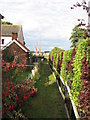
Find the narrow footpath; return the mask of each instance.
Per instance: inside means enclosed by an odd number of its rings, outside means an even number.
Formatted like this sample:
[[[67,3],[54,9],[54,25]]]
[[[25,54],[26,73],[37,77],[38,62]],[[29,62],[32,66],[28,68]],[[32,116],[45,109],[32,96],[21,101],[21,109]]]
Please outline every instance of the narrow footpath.
[[[44,63],[40,65],[39,70],[40,79],[36,81],[36,86],[38,90],[37,93],[37,95],[30,99],[33,99],[29,101],[31,101],[31,108],[28,104],[27,106],[25,105],[24,107],[26,116],[32,118],[67,118],[67,116],[66,111],[64,106],[64,102],[60,93],[59,92],[57,84],[55,79],[52,73],[51,72],[50,68],[48,63],[44,62]]]

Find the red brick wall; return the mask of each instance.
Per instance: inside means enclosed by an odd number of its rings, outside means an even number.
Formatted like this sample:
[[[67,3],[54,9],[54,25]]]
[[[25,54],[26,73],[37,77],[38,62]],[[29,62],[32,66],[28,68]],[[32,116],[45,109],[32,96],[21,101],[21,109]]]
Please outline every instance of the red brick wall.
[[[8,56],[11,56],[13,54],[13,50],[17,51],[16,52],[16,54],[19,58],[19,62],[23,61],[21,60],[25,58],[24,57],[27,53],[22,49],[15,43],[13,43],[3,51],[3,54],[6,54],[7,52],[6,51],[8,50]]]

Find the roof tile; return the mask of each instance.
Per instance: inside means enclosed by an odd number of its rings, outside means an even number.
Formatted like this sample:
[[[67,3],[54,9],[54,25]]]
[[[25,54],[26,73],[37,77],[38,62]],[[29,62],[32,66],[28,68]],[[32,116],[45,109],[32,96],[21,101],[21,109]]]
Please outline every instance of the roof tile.
[[[21,29],[21,25],[2,25],[2,36],[12,36],[12,33],[19,33],[19,32]]]

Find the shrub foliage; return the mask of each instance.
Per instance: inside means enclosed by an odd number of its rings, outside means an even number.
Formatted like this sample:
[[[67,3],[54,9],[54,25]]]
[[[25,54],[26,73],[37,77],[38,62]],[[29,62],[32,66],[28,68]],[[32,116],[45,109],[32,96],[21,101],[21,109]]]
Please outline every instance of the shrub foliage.
[[[72,96],[72,98],[75,103],[77,107],[81,117],[89,119],[90,113],[90,98],[89,96],[90,92],[89,87],[90,89],[90,80],[89,82],[90,74],[90,38],[89,38],[82,40],[84,42],[82,42],[75,48],[65,51],[58,48],[57,49],[55,48],[50,52],[49,59],[50,63],[55,67],[60,74],[64,81],[65,82],[67,83],[70,88]]]

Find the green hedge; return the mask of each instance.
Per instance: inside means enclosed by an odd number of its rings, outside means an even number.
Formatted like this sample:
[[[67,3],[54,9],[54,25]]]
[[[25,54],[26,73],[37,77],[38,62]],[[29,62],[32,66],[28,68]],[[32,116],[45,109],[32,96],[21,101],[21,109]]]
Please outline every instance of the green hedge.
[[[73,67],[74,74],[72,86],[72,95],[73,99],[78,107],[78,96],[80,91],[82,87],[82,81],[80,77],[81,77],[82,73],[81,68],[82,70],[82,63],[81,62],[84,56],[85,52],[85,50],[87,47],[90,48],[89,46],[86,45],[88,45],[88,41],[90,39],[86,39],[88,40],[84,40],[82,43],[79,44],[76,50],[76,54],[73,62],[74,69]],[[88,50],[87,55],[88,56],[89,55],[88,51],[89,52]],[[87,56],[87,59],[89,62],[90,58],[89,60]]]
[[[54,50],[53,48],[49,55],[49,60],[52,64],[54,68],[55,67],[57,69],[58,69],[58,65],[61,59],[61,54],[64,50],[60,48],[55,47]]]
[[[84,79],[81,78],[82,74],[82,68],[83,70],[82,61],[86,53],[86,61],[90,68],[90,38],[86,38],[88,39],[82,40],[84,41],[80,43],[77,47],[78,48],[74,48],[66,51],[63,51],[63,58],[62,60],[64,61],[62,61],[60,74],[64,81],[65,83],[66,81],[71,90],[72,95],[72,99],[73,99],[76,105],[77,106],[81,105],[79,103],[79,99],[78,97],[81,90],[83,86],[82,84]],[[56,67],[58,63],[61,59],[61,54],[62,50],[61,49],[58,53],[54,48],[50,53],[50,59],[52,62],[54,67],[54,64],[56,65],[55,68]],[[86,71],[89,72],[89,69]],[[57,54],[57,58],[56,56]],[[89,107],[90,109],[90,106]]]
[[[63,60],[62,64],[61,71],[60,73],[62,78],[63,78],[64,82],[67,81],[67,63],[71,61],[71,59],[72,49],[65,51],[63,56]],[[70,75],[70,70],[69,73]]]

